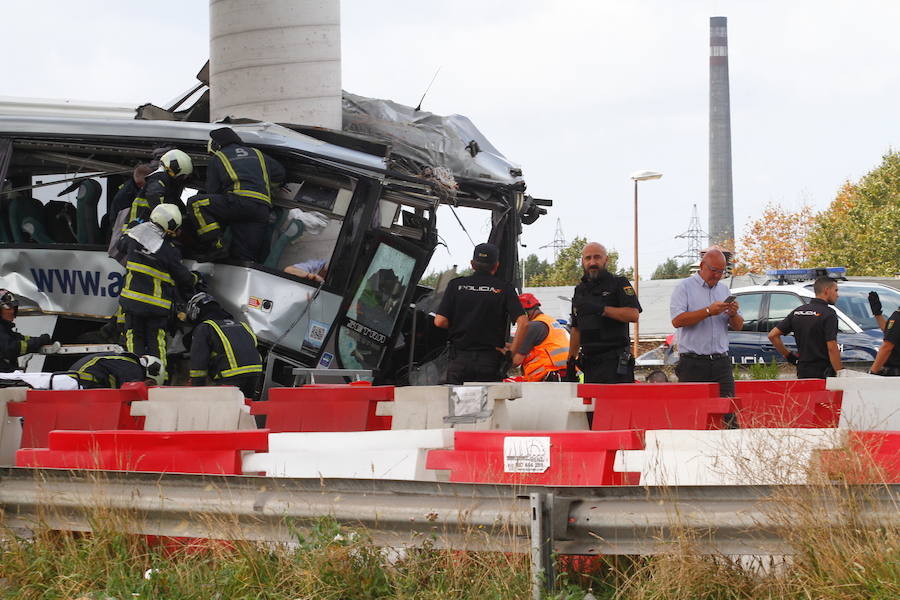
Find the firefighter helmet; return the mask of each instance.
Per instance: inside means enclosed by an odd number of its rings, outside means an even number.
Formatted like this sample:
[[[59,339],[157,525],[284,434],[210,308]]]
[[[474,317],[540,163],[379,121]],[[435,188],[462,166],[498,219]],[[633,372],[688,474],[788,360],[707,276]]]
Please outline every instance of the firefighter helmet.
[[[199,319],[202,306],[209,303],[215,303],[216,301],[213,296],[205,292],[198,292],[191,297],[187,304],[186,311],[187,317],[190,322],[197,322]]]
[[[178,207],[172,204],[163,203],[155,207],[152,211],[150,216],[150,220],[159,226],[168,234],[173,235],[182,223],[182,216]]]
[[[165,378],[165,369],[163,363],[158,357],[150,355],[145,355],[140,357],[140,363],[145,369],[146,378],[153,380],[158,385],[163,385]]]
[[[11,292],[5,289],[0,289],[0,308],[11,309],[18,313],[19,304],[18,300],[15,295]]]
[[[174,177],[188,177],[193,171],[193,167],[191,159],[189,155],[183,151],[178,149],[173,149],[168,151],[160,157],[160,162],[167,172]]]

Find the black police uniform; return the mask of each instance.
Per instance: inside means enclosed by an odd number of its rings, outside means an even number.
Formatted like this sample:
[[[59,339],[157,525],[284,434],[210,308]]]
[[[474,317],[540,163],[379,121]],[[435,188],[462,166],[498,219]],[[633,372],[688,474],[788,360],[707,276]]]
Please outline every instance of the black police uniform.
[[[246,398],[254,398],[258,378],[262,372],[262,361],[257,346],[257,339],[251,328],[245,323],[227,319],[209,319],[202,322],[194,329],[190,355],[190,375],[193,386],[204,386],[208,376],[217,385],[230,385],[239,387]]]
[[[35,352],[42,346],[52,343],[49,334],[34,337],[24,335],[14,330],[14,323],[0,318],[0,372],[11,372],[19,369],[18,362],[18,357],[28,353]]]
[[[797,377],[802,379],[809,378],[824,378],[835,374],[830,362],[828,351],[827,342],[836,340],[838,328],[837,314],[825,300],[815,297],[808,303],[796,308],[783,319],[776,327],[785,335],[793,333],[797,344],[799,358],[797,366]]]
[[[146,177],[145,183],[139,194],[134,198],[129,215],[128,222],[131,223],[137,220],[144,222],[149,221],[150,214],[155,207],[163,203],[175,204],[183,215],[186,211],[185,206],[181,199],[181,195],[184,190],[184,184],[178,181],[161,167],[160,169]]]
[[[883,367],[880,375],[900,377],[900,310],[896,310],[887,320],[884,335],[884,341],[893,343],[894,347]]]
[[[272,186],[282,183],[285,178],[285,170],[280,163],[256,149],[232,142],[216,151],[207,168],[206,195],[198,195],[188,201],[188,214],[201,241],[214,251],[223,250],[223,226],[230,226],[233,234],[231,254],[239,260],[263,262],[269,249],[266,233],[272,208]]]
[[[145,380],[145,370],[136,355],[128,353],[96,353],[84,357],[75,363],[71,368],[74,376],[78,379],[81,386],[88,389],[105,388],[117,389],[127,382],[137,382]]]
[[[166,330],[174,302],[185,302],[192,294],[193,276],[181,262],[181,253],[155,223],[142,223],[128,231],[119,241],[119,248],[126,256],[126,273],[123,288],[120,294],[120,306],[125,317],[125,346],[128,351],[137,355],[149,354],[158,357],[166,366]],[[162,236],[162,243],[156,251],[150,251],[130,233],[138,228],[154,228],[155,235]]]
[[[512,285],[489,273],[477,272],[470,276],[453,279],[448,285],[437,313],[449,319],[450,362],[448,368],[446,383],[459,385],[467,381],[496,381],[502,377],[500,371],[504,356],[496,349],[505,347],[509,330],[509,324],[525,313]]]
[[[614,275],[605,269],[597,280],[593,280],[586,274],[576,287],[572,301],[571,325],[580,332],[581,364],[585,383],[634,383],[634,360],[630,352],[629,324],[601,315],[606,306],[642,309],[635,292],[627,278]]]

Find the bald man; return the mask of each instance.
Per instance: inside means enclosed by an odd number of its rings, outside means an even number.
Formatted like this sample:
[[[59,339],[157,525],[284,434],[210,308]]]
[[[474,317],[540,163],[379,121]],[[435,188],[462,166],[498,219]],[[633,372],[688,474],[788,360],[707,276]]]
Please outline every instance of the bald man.
[[[614,275],[607,270],[608,254],[602,243],[590,242],[583,247],[581,260],[584,273],[581,282],[576,286],[572,302],[571,328],[567,379],[573,380],[576,359],[579,355],[585,383],[634,383],[634,359],[630,350],[629,323],[636,322],[642,309],[634,290],[627,278]]]
[[[737,302],[725,302],[731,295],[729,288],[720,282],[726,271],[726,257],[720,249],[713,247],[702,253],[700,271],[681,281],[673,292],[670,301],[670,312],[673,326],[677,328],[677,337],[679,360],[675,370],[679,382],[715,382],[719,384],[721,397],[733,397],[735,388],[731,360],[728,354],[729,345],[728,329],[740,331],[744,323]]]

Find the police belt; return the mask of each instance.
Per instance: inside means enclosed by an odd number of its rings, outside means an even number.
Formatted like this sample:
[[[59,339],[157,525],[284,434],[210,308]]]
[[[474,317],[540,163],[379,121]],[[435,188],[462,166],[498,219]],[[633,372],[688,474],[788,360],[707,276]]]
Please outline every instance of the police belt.
[[[679,358],[699,359],[712,361],[713,360],[719,360],[724,358],[728,358],[728,353],[701,354],[690,352],[684,352],[679,354]]]

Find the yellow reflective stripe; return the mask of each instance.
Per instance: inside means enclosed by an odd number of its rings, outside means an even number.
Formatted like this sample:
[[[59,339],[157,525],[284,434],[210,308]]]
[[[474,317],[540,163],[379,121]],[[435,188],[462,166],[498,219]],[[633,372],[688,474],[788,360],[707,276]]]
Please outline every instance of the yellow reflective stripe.
[[[129,329],[125,331],[126,349],[131,352],[134,352],[134,343],[133,330]]]
[[[82,379],[88,381],[96,381],[96,380],[92,374],[80,371],[76,371],[76,376],[80,379]]]
[[[272,201],[268,195],[258,192],[247,190],[241,190],[239,191],[234,191],[233,193],[240,196],[244,197],[248,197],[261,200],[269,204]]]
[[[202,227],[197,230],[198,236],[220,228],[219,224],[217,222],[213,222]]]
[[[174,285],[175,282],[169,274],[144,264],[128,261],[126,262],[126,268],[130,270],[142,273],[160,281]]]
[[[256,336],[254,332],[252,330],[246,323],[242,322],[241,323],[241,324],[247,331],[251,336],[255,345],[258,345],[258,341]]]
[[[167,365],[166,339],[166,335],[165,330],[159,329],[157,333],[157,341],[159,353],[159,357],[162,364],[163,373],[165,372]]]
[[[234,191],[236,192],[240,190],[240,182],[229,160],[222,151],[216,151],[215,156],[219,157],[229,177],[232,181]]]
[[[239,367],[221,371],[217,378],[222,378],[254,373],[262,373],[262,364],[257,365],[250,365],[242,367]]]
[[[219,224],[215,221],[207,223],[199,207],[204,206],[209,206],[210,202],[209,198],[202,198],[204,199],[199,199],[191,203],[191,207],[199,226],[197,233],[201,235],[220,228]]]
[[[172,303],[171,301],[134,291],[125,289],[121,293],[121,297],[137,301],[146,303],[168,309],[171,308]]]
[[[207,376],[207,371],[205,370],[190,370],[188,375],[192,378],[197,377],[203,377]]]
[[[223,345],[226,354],[226,358],[231,369],[237,368],[237,362],[234,355],[232,346],[222,330],[213,320],[208,320],[203,322],[210,325],[217,333]]]
[[[129,215],[129,222],[136,220],[138,215],[138,208],[143,207],[149,209],[150,207],[149,202],[147,199],[140,197],[136,197],[132,203],[131,208]]]
[[[271,187],[264,156],[258,149],[254,148],[253,150],[257,155],[259,160],[264,181],[266,186],[266,190],[267,200],[270,201],[271,197]]]
[[[26,353],[27,349],[27,341],[31,338],[28,336],[26,336],[25,339],[19,341],[20,347],[19,355],[20,354],[21,355]]]

